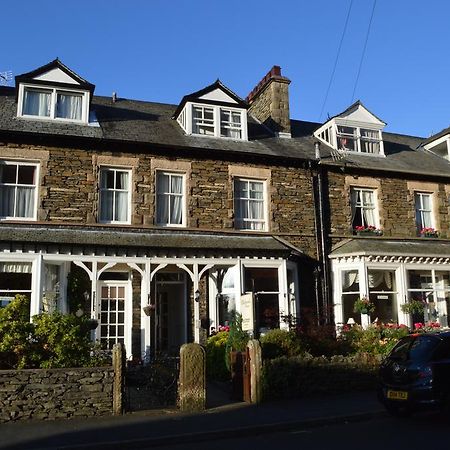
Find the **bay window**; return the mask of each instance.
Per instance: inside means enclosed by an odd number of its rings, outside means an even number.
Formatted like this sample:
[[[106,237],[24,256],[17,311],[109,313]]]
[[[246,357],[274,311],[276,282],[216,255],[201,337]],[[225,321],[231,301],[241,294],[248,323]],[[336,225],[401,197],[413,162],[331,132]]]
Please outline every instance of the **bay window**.
[[[156,224],[164,226],[184,226],[186,221],[185,204],[185,174],[157,171],[156,176]]]
[[[99,202],[100,222],[109,223],[130,223],[130,187],[131,171],[122,169],[108,168],[100,168],[100,197]]]
[[[36,215],[37,185],[37,165],[28,163],[4,161],[0,161],[0,218],[7,219],[34,219]]]

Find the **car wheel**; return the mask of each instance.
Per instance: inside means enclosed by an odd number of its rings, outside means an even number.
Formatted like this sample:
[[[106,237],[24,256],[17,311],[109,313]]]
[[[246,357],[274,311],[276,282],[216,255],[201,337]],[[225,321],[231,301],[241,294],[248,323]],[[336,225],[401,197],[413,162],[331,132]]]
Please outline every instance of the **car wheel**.
[[[385,407],[388,413],[393,416],[396,417],[402,417],[400,418],[408,417],[412,414],[411,410],[408,407],[400,405],[386,404]]]

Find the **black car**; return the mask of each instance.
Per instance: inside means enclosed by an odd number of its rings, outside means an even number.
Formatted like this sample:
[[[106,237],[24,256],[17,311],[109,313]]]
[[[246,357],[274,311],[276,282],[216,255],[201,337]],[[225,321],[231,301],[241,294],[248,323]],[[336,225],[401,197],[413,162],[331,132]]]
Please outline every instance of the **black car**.
[[[450,402],[450,331],[430,334],[414,334],[404,337],[398,342],[389,355],[382,363],[379,372],[379,383],[378,395],[380,400],[389,412],[395,415],[406,415],[414,411],[431,408],[448,407]]]

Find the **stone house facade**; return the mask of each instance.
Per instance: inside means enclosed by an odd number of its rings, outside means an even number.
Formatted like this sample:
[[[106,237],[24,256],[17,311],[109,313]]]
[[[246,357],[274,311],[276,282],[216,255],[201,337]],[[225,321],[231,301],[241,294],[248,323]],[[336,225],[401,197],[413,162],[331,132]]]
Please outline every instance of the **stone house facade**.
[[[202,342],[209,333],[229,321],[233,311],[241,312],[245,329],[256,335],[275,327],[288,327],[288,318],[300,316],[302,307],[310,307],[325,321],[340,323],[353,319],[364,323],[374,318],[353,316],[350,305],[357,296],[370,295],[377,303],[382,320],[411,321],[399,308],[409,294],[424,296],[434,305],[442,325],[446,324],[441,292],[446,292],[449,169],[442,157],[420,147],[422,139],[381,133],[383,123],[358,103],[326,124],[290,120],[289,111],[288,80],[275,65],[244,101],[219,81],[183,98],[178,106],[94,96],[95,87],[57,60],[16,78],[16,88],[0,88],[0,301],[4,307],[17,292],[31,297],[31,315],[56,309],[88,314],[99,322],[94,337],[108,347],[124,341],[129,358],[147,358],[155,352],[176,353],[183,342]],[[427,226],[432,213],[432,228],[439,231],[439,240],[418,237],[418,218]],[[410,287],[433,276],[441,280],[432,302],[425,287]],[[383,236],[356,236],[356,226],[376,226]],[[354,147],[349,150],[335,145],[339,139]]]

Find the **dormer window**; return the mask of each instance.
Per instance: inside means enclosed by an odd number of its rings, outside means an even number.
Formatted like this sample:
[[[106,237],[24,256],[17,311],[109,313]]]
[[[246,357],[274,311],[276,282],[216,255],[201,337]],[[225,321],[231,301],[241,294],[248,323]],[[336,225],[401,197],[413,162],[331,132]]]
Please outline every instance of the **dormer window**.
[[[338,152],[346,152],[373,155],[384,156],[384,150],[382,136],[382,129],[386,124],[371,113],[358,101],[341,114],[332,118],[319,128],[313,135]]]
[[[83,93],[79,93],[54,89],[46,89],[24,86],[23,89],[22,117],[31,116],[54,119],[63,119],[75,121],[81,121],[83,114],[83,103],[85,95]]]
[[[194,135],[244,140],[247,140],[247,111],[248,105],[241,99],[233,93],[219,81],[202,90],[188,96],[185,96],[176,111],[174,117],[183,129],[189,135]]]
[[[54,60],[48,64],[28,73],[16,77],[18,108],[17,112],[19,117],[81,123],[88,123],[90,98],[93,93],[95,86],[78,76],[58,60]]]
[[[380,154],[381,131],[377,130],[373,130],[356,127],[342,126],[337,126],[337,141],[338,149],[342,149],[354,152],[368,153],[373,154]]]
[[[215,135],[214,124],[214,109],[209,107],[197,106],[193,106],[192,111],[192,134],[198,134],[214,136]]]

